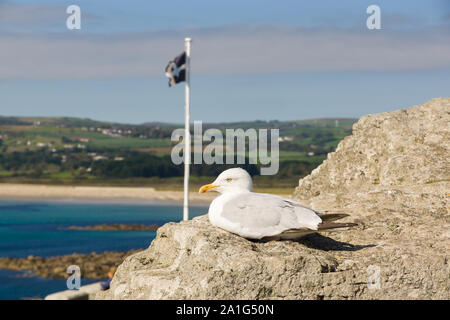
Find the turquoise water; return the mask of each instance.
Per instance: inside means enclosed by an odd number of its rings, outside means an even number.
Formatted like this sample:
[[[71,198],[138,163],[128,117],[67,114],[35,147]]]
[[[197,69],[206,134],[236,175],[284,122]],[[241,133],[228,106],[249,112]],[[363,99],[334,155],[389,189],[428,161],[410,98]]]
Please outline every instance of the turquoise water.
[[[7,270],[0,270],[0,299],[3,300],[8,299],[8,300],[31,299],[42,299],[49,294],[59,291],[67,290],[66,279],[50,279],[39,277],[34,277],[26,276],[25,272],[18,272]],[[85,285],[91,283],[99,281],[100,280],[85,279],[81,279],[81,285]]]
[[[179,221],[182,217],[182,207],[175,205],[145,204],[68,203],[58,202],[13,201],[0,201],[0,257],[26,257],[30,255],[43,257],[76,253],[85,253],[111,251],[126,251],[132,249],[147,248],[156,235],[156,231],[127,231],[123,232],[64,230],[69,226],[74,225],[83,226],[87,225],[117,223],[162,224],[172,221]],[[0,270],[0,299],[14,299],[34,297],[42,297],[51,292],[66,289],[64,279],[44,279],[37,277],[23,277],[23,273]],[[190,207],[190,216],[194,217],[207,212],[207,207]],[[82,283],[86,284],[93,281],[85,278]]]

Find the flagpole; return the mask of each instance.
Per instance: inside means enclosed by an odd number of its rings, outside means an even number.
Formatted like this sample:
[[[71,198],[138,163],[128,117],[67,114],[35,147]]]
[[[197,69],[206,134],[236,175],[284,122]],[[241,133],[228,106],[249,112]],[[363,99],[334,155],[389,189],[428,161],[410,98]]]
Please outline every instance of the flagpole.
[[[190,162],[191,150],[190,121],[190,61],[190,52],[191,38],[185,38],[186,65],[185,72],[185,143],[184,162],[185,166],[184,175],[184,191],[183,214],[183,220],[189,220],[189,215],[188,211],[189,207],[189,186]]]

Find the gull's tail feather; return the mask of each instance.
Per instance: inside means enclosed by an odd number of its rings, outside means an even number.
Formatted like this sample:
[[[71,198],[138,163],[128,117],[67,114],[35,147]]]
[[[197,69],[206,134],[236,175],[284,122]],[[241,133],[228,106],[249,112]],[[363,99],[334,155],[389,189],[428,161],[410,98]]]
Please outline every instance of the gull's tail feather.
[[[293,229],[287,230],[275,237],[279,239],[291,240],[300,238],[306,235],[313,233],[322,232],[341,231],[345,231],[352,227],[357,226],[357,223],[339,223],[329,222],[334,220],[329,220],[323,222],[319,224],[317,230],[313,230],[305,228],[297,229]],[[343,219],[343,214],[338,214],[341,215]],[[268,240],[273,240],[275,239],[266,239]]]
[[[349,214],[341,213],[333,213],[329,214],[325,213],[318,213],[319,217],[321,218],[323,222],[329,222],[339,220],[344,218],[350,216]]]
[[[319,232],[324,231],[344,231],[351,227],[357,226],[357,224],[355,223],[337,223],[325,221],[325,222],[322,223],[318,225],[318,230]]]

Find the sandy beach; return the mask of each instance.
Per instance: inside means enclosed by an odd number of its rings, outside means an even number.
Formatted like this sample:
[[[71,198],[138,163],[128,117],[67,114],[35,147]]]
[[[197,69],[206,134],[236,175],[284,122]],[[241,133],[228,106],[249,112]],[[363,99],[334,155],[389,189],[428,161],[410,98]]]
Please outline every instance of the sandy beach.
[[[104,201],[111,202],[117,202],[154,203],[156,202],[181,204],[183,200],[183,191],[159,191],[149,187],[115,187],[81,186],[63,186],[43,185],[21,184],[0,184],[0,200],[46,200],[69,201],[100,202]],[[204,194],[200,194],[196,192],[190,192],[190,198],[191,204],[206,205],[218,194],[212,193]]]

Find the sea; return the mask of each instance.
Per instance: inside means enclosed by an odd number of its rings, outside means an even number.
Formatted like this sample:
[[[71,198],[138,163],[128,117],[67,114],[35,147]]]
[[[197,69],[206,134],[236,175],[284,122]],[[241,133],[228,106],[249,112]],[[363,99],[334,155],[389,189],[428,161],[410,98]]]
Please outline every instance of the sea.
[[[162,225],[171,221],[175,222],[182,220],[182,206],[163,203],[120,203],[57,201],[18,201],[0,200],[0,257],[27,257],[31,255],[44,257],[64,255],[75,253],[84,253],[112,251],[127,251],[133,249],[143,249],[148,247],[156,235],[156,231],[103,231],[67,230],[72,225],[81,226],[118,223],[123,224],[153,224]],[[66,279],[48,279],[36,276],[29,276],[27,272],[4,270],[0,269],[0,299],[37,299],[42,298],[51,293],[67,289]],[[207,213],[207,206],[190,206],[190,218]],[[82,286],[99,280],[81,278]]]

